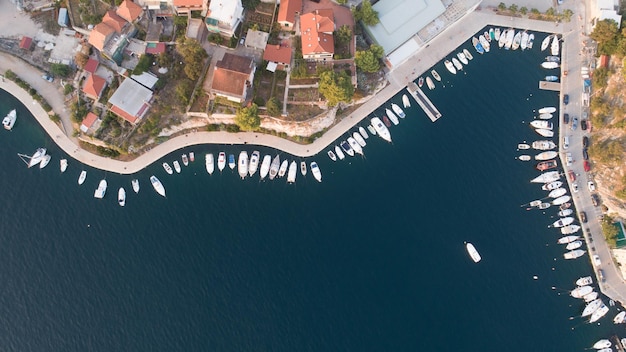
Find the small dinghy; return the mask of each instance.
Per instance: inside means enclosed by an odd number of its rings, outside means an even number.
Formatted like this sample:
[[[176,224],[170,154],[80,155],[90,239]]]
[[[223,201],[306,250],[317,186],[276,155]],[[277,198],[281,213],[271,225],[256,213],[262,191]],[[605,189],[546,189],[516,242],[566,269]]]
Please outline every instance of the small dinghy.
[[[361,125],[359,128],[359,132],[364,139],[368,139],[369,137],[368,133],[366,132],[365,127],[364,129]]]
[[[518,144],[517,148],[520,150],[525,150],[530,149],[530,145],[523,143],[519,143],[521,144]]]
[[[328,150],[330,151],[327,151],[327,153],[329,157],[332,161],[336,161],[337,159],[337,158],[335,154],[332,150]]]
[[[531,160],[531,156],[529,155],[521,155],[517,158],[521,161],[529,161]]]
[[[126,193],[124,188],[122,187],[120,187],[118,191],[118,204],[122,207],[126,206],[125,205],[126,199]]]
[[[68,162],[67,159],[61,159],[60,162],[60,169],[61,173],[64,173],[66,170],[68,166]]]
[[[466,242],[466,249],[472,260],[476,263],[480,262],[481,261],[481,257],[480,255],[472,243]]]
[[[367,126],[367,130],[373,135],[376,135],[377,133],[374,127],[371,124]]]
[[[412,106],[411,105],[409,98],[405,93],[402,98],[402,100],[404,108],[408,108]],[[423,79],[421,76],[420,79],[422,82],[423,85]],[[420,86],[421,88],[421,85]]]
[[[139,193],[140,187],[138,179],[133,179],[131,182],[132,187],[134,192],[137,193]]]
[[[307,172],[307,166],[305,161],[301,161],[300,166],[300,170],[302,175],[305,176],[306,176]]]

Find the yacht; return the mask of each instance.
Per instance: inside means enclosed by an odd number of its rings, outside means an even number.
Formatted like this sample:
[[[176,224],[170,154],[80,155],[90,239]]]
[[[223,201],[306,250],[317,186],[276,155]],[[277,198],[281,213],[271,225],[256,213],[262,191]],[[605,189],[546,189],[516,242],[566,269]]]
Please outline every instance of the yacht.
[[[239,155],[238,162],[238,172],[241,178],[244,179],[248,174],[248,156],[247,151],[241,151]]]
[[[573,225],[568,225],[561,228],[560,227],[561,234],[566,235],[570,235],[575,233],[579,231],[580,230],[580,226],[571,224]]]
[[[369,136],[366,130],[361,125],[359,128],[359,133],[364,139],[368,139],[369,137]]]
[[[350,145],[350,146],[354,151],[356,153],[363,155],[363,151],[361,146],[358,143],[353,137],[348,137],[348,139],[347,140]]]
[[[400,106],[394,103],[391,104],[392,109],[395,113],[396,114],[401,118],[405,118],[406,116],[406,115],[402,109],[401,110]]]
[[[402,98],[403,106],[404,108],[408,108],[412,106],[411,105],[409,98],[406,94],[403,94]]]
[[[581,315],[581,317],[585,317],[590,315],[600,308],[600,307],[603,303],[601,299],[597,299],[587,304],[583,311]]]
[[[176,173],[181,173],[181,168],[180,164],[176,159],[174,162],[173,160],[174,171],[175,169]]]
[[[578,240],[567,244],[566,248],[568,251],[577,249],[581,247],[582,247],[582,241]]]
[[[269,155],[265,155],[261,164],[260,172],[260,176],[261,180],[265,178],[268,174],[270,169],[271,161],[271,156]]]
[[[468,49],[463,49],[463,53],[465,57],[469,60],[473,60],[473,56]]]
[[[542,120],[534,120],[530,122],[530,126],[534,128],[541,129],[553,130],[553,126],[551,122],[550,121]]]
[[[138,194],[140,190],[140,185],[138,179],[133,179],[131,182],[132,188],[135,193]]]
[[[46,154],[46,149],[44,148],[38,148],[35,153],[31,156],[30,157],[26,155],[24,156],[20,154],[17,154],[24,157],[22,160],[24,160],[29,168],[34,166],[40,163],[43,159]]]
[[[535,156],[535,160],[542,161],[549,160],[554,158],[559,155],[558,154],[556,151],[545,151],[540,153]]]
[[[551,172],[546,172],[542,174],[531,180],[531,183],[546,183],[556,181],[560,178],[560,175],[558,171],[549,171]]]
[[[566,218],[561,218],[553,222],[552,226],[558,228],[563,227],[567,225],[571,224],[574,222],[574,218],[572,217],[564,217]],[[555,204],[553,205],[557,205],[559,204]]]
[[[165,190],[162,184],[158,178],[156,176],[152,175],[150,178],[151,183],[156,192],[162,196],[165,197]]]
[[[311,162],[310,167],[313,174],[315,178],[318,182],[322,182],[322,177],[321,172],[316,162]]]
[[[389,142],[393,141],[392,140],[388,129],[387,128],[378,117],[371,118],[371,122],[378,135],[385,140]]]
[[[64,173],[66,170],[68,166],[68,162],[67,159],[61,159],[60,162],[60,169],[61,173]]]
[[[343,160],[345,157],[345,155],[342,150],[339,146],[335,145],[334,148],[335,153],[339,159],[339,160]]]
[[[575,259],[580,257],[584,255],[586,251],[578,249],[576,250],[575,250],[564,253],[564,259]]]
[[[477,263],[481,261],[481,257],[477,250],[475,248],[472,243],[466,242],[466,249],[472,259],[475,263]]]
[[[341,147],[344,152],[350,156],[354,156],[354,151],[351,147],[349,143],[345,141],[342,141],[340,144]]]
[[[593,288],[590,286],[579,286],[570,292],[570,295],[575,298],[581,298],[586,295],[592,292],[593,292]]]
[[[126,193],[124,188],[122,187],[120,187],[118,191],[118,204],[122,207],[126,206],[125,205],[126,199]]]
[[[556,56],[559,55],[559,42],[558,35],[555,34],[552,41],[551,46],[551,54],[552,56]]]
[[[394,125],[398,125],[399,123],[398,117],[393,113],[390,109],[386,108],[386,114],[392,122]]]
[[[81,185],[83,184],[86,178],[87,172],[88,171],[83,170],[80,174],[78,180],[78,184]]]
[[[283,177],[286,173],[289,165],[287,160],[283,160],[283,161],[279,169],[278,173],[278,177]]]
[[[434,79],[438,81],[441,81],[441,77],[436,70],[432,69],[434,70],[431,70],[431,73]]]
[[[459,52],[456,54],[459,61],[464,65],[468,65],[469,62],[468,59],[463,52]]]
[[[463,70],[463,66],[459,60],[455,57],[453,57],[452,60],[452,62],[457,71],[461,71]]]
[[[327,153],[327,154],[332,161],[336,161],[337,159],[336,155],[335,154],[332,150],[328,150]]]
[[[236,165],[236,162],[234,154],[229,154],[228,157],[228,165],[231,170],[235,170],[234,169]]]
[[[44,155],[39,165],[40,169],[42,169],[46,167],[50,161],[51,160],[51,156],[47,154],[45,155]]]
[[[279,155],[276,155],[273,160],[270,166],[269,174],[270,180],[272,180],[277,176],[280,166],[280,159]]]
[[[183,153],[181,158],[184,166],[188,166],[189,162],[187,154]]]
[[[211,176],[214,171],[215,166],[214,165],[214,157],[212,153],[209,153],[205,155],[205,166],[207,171]]]
[[[13,109],[3,118],[2,123],[5,129],[10,131],[13,127],[16,121],[17,116],[16,109]]]
[[[451,61],[447,60],[445,60],[444,63],[444,65],[449,72],[453,74],[456,74],[457,72],[454,66]]]
[[[104,180],[101,180],[97,189],[95,190],[94,195],[95,198],[102,199],[105,195],[107,187],[107,181],[103,179]]]
[[[626,320],[626,311],[622,311],[615,316],[613,320],[614,324],[621,324],[625,322]]]
[[[552,113],[556,112],[556,107],[544,107],[538,110],[538,112],[539,114]]]
[[[353,135],[353,137],[361,147],[365,147],[367,143],[365,141],[361,135],[357,132],[354,132]]]
[[[249,176],[253,176],[256,172],[258,168],[260,157],[260,152],[258,151],[253,151],[253,152],[250,158],[249,165]]]
[[[287,182],[290,183],[295,183],[296,178],[297,174],[297,169],[298,169],[296,161],[292,161],[289,166],[288,172],[287,175]]]
[[[305,176],[306,176],[307,172],[307,166],[305,161],[301,161],[300,164],[300,170],[302,175]]]
[[[587,277],[582,277],[576,280],[576,285],[579,286],[584,286],[591,285],[593,282],[593,278],[590,276],[585,276]]]
[[[220,172],[225,168],[226,162],[226,157],[225,152],[220,152],[218,156],[218,168]]]
[[[594,323],[603,317],[608,313],[609,309],[606,305],[602,304],[591,316],[589,323]]]

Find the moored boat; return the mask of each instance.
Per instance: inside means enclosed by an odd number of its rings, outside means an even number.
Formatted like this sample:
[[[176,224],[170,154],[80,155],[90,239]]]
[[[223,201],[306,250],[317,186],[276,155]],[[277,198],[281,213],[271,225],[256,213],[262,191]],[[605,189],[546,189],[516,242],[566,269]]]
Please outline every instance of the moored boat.
[[[42,169],[46,167],[50,161],[51,160],[51,156],[47,154],[45,155],[44,155],[39,165],[40,169]]]
[[[354,156],[354,151],[351,147],[349,143],[345,141],[342,141],[340,144],[341,148],[346,154],[350,156]]]
[[[506,41],[508,30],[503,30],[501,34],[499,39],[498,40],[498,44],[499,48],[503,48],[506,43]]]
[[[484,54],[485,51],[482,45],[479,40],[475,37],[473,37],[472,40],[472,44],[477,52],[480,54]]]
[[[490,40],[497,40],[495,34],[495,32],[494,28],[490,28],[488,34],[489,32],[489,36]]]
[[[542,186],[542,189],[546,191],[549,191],[560,188],[563,184],[563,182],[561,181],[556,181],[548,183],[547,183]]]
[[[173,170],[172,169],[167,162],[163,162],[163,164],[162,165],[167,174],[173,174]]]
[[[189,160],[190,162],[194,162],[195,160],[195,154],[192,150],[190,153],[189,151]]]
[[[591,276],[587,276],[585,277],[580,277],[580,278],[576,280],[576,285],[579,286],[585,286],[590,285],[593,283],[593,279]]]
[[[234,154],[229,154],[228,157],[228,165],[231,170],[235,170],[234,169],[236,165],[236,162]]]
[[[395,113],[396,114],[401,118],[405,118],[406,115],[405,114],[403,110],[397,104],[393,103],[391,105],[392,109]]]
[[[278,176],[279,178],[284,176],[286,173],[289,165],[288,160],[285,159],[281,164],[281,165],[278,172]]]
[[[301,161],[300,164],[300,170],[302,175],[305,176],[306,176],[307,172],[307,166],[305,161]]]
[[[140,185],[138,179],[133,179],[131,182],[132,188],[135,193],[138,194],[140,190]]]
[[[531,183],[547,183],[555,181],[559,179],[560,175],[558,171],[550,171],[542,174],[538,176],[531,180]]]
[[[377,134],[375,129],[370,123],[368,126],[367,124],[367,130],[371,133],[369,134],[375,135]]]
[[[541,114],[537,117],[540,119],[544,120],[548,120],[552,118],[553,116],[553,114],[549,113],[545,114]]]
[[[310,165],[310,167],[315,179],[319,182],[322,182],[322,177],[321,172],[317,163],[315,162],[311,162]]]
[[[609,309],[606,305],[602,304],[591,316],[589,323],[593,323],[597,321],[603,317],[608,313]]]
[[[457,57],[463,65],[468,65],[469,62],[467,58],[463,52],[459,52],[455,55],[457,55]]]
[[[541,203],[538,207],[538,209],[543,210],[548,208],[552,205],[549,203]]]
[[[402,99],[403,104],[404,108],[408,108],[412,106],[411,105],[409,98],[406,94],[403,94]],[[423,78],[421,77],[420,78],[423,82]]]
[[[391,122],[387,116],[383,114],[382,119],[386,127],[391,127]]]
[[[553,128],[553,126],[551,122],[546,120],[534,120],[530,122],[530,126],[537,129],[543,129],[552,130]]]
[[[365,141],[361,135],[357,132],[354,132],[353,135],[353,137],[361,147],[365,147],[367,143]]]
[[[575,298],[581,298],[586,295],[592,292],[593,292],[593,288],[590,286],[579,286],[570,292],[570,295]]]
[[[435,87],[434,83],[430,77],[427,77],[426,80],[427,85],[429,89],[430,90],[436,89],[435,88]]]
[[[31,156],[19,154],[17,155],[26,163],[28,168],[30,168],[38,164],[42,161],[46,154],[46,148],[38,148],[35,153]]]
[[[561,228],[560,227],[561,234],[566,235],[570,235],[575,233],[579,231],[580,230],[580,226],[576,225],[568,225]]]
[[[591,347],[594,349],[600,350],[601,349],[608,348],[612,346],[612,343],[607,339],[602,339],[598,341]]]
[[[576,250],[570,251],[563,254],[564,259],[570,260],[572,259],[576,259],[584,255],[586,251],[578,249]]]
[[[548,35],[547,37],[543,39],[541,46],[541,51],[545,51],[548,47],[550,44],[551,39],[551,35]]]
[[[68,166],[68,162],[67,159],[61,159],[60,162],[60,169],[61,173],[64,173],[66,170]]]
[[[583,311],[581,315],[581,317],[585,317],[590,315],[600,308],[603,303],[601,299],[597,299],[587,304]]]
[[[515,34],[515,30],[511,28],[511,29],[508,30],[507,33],[505,44],[505,50],[507,50],[511,49],[512,46],[514,41]]]
[[[545,171],[557,167],[557,163],[556,160],[549,160],[547,161],[540,162],[536,165],[536,169],[540,171]]]
[[[465,49],[463,49],[463,53],[465,57],[469,60],[473,60],[473,56],[470,52],[469,50]]]
[[[537,140],[539,141],[534,141],[531,145],[532,148],[536,150],[549,150],[553,149],[557,146],[556,145],[553,141],[547,140]]]
[[[520,47],[521,43],[522,34],[521,32],[517,32],[514,37],[513,42],[511,48],[512,50],[516,50]]]
[[[153,174],[150,178],[151,183],[156,192],[162,196],[165,197],[166,195],[165,189],[160,180],[154,175]]]
[[[181,167],[178,161],[176,159],[174,162],[173,160],[174,171],[175,169],[176,173],[181,173]]]
[[[466,249],[472,260],[476,263],[480,262],[481,261],[481,257],[480,255],[472,243],[467,242],[466,245]]]
[[[424,79],[423,77],[419,77],[418,82],[418,87],[422,88],[420,87],[422,87],[424,83]]]
[[[327,153],[327,154],[332,161],[336,161],[337,159],[336,155],[335,154],[332,150],[328,150]]]
[[[97,189],[95,190],[94,195],[95,198],[102,199],[105,195],[107,187],[107,181],[103,179],[100,182]]]
[[[567,244],[575,241],[579,239],[580,237],[581,236],[568,235],[570,236],[565,236],[558,239],[557,242],[559,244]],[[580,284],[579,286],[581,286]]]
[[[558,152],[554,151],[545,151],[540,153],[535,156],[535,160],[542,161],[549,160],[555,158],[558,154]]]
[[[530,145],[529,145],[525,143],[519,143],[517,147],[520,150],[525,150],[530,149]]]
[[[248,156],[247,151],[241,151],[239,155],[238,162],[238,172],[241,178],[244,179],[248,174]]]
[[[207,153],[205,156],[205,167],[208,173],[209,173],[211,176],[214,171],[215,166],[214,165],[214,157],[212,153]]]
[[[187,154],[183,153],[181,158],[184,166],[188,166],[189,162],[189,160]]]
[[[495,38],[493,38],[497,41],[499,41],[499,40],[501,36],[501,30],[498,26],[495,30],[495,34],[494,32]]]
[[[226,156],[225,152],[220,152],[218,155],[218,168],[220,172],[225,168],[226,162]]]
[[[339,160],[343,160],[345,157],[345,155],[342,150],[339,146],[335,145],[334,149],[335,153],[339,159]]]
[[[546,69],[555,69],[559,67],[560,66],[559,63],[553,62],[546,62],[548,61],[541,63],[541,67],[542,67]]]
[[[550,138],[554,136],[554,132],[550,130],[546,129],[535,129],[535,132],[542,136],[543,137]]]
[[[392,141],[390,133],[386,126],[384,125],[378,117],[371,118],[371,122],[373,126],[376,131],[378,136],[387,141],[390,142]]]
[[[583,242],[579,240],[577,241],[576,241],[569,243],[566,247],[567,250],[572,250],[577,249],[581,247],[583,243]]]
[[[556,56],[559,55],[559,42],[558,35],[555,34],[551,43],[551,52],[552,56]]]
[[[364,139],[368,139],[369,137],[369,136],[366,130],[361,126],[359,126],[359,132]]]
[[[479,36],[479,41],[483,48],[485,52],[489,52],[490,50],[490,45],[487,39],[483,36]]]
[[[562,217],[568,216],[574,213],[572,209],[565,209],[558,212],[558,215]]]
[[[558,228],[563,227],[572,223],[573,223],[574,219],[573,217],[564,217],[566,218],[561,218],[553,222],[552,226]]]
[[[554,198],[552,199],[558,198],[566,194],[567,192],[568,191],[564,188],[558,188],[553,190],[548,194],[549,199],[550,198]],[[567,210],[569,210],[568,208]]]
[[[298,169],[296,161],[295,160],[290,163],[287,176],[287,182],[290,183],[295,183]]]
[[[7,130],[12,130],[13,127],[16,121],[17,116],[16,109],[13,109],[4,117],[2,121],[3,127]]]
[[[386,108],[385,110],[386,112],[386,116],[388,116],[391,121],[394,125],[398,125],[399,124],[399,120],[398,118],[390,109]]]
[[[529,161],[531,160],[531,156],[529,155],[520,155],[518,158],[519,160],[524,161]]]
[[[261,180],[265,178],[268,174],[270,169],[271,161],[272,163],[271,156],[269,155],[265,155],[261,164],[260,172],[260,176]]]
[[[556,107],[542,107],[544,108],[540,108],[538,111],[539,114],[553,113],[556,112]]]
[[[614,324],[621,324],[625,322],[626,320],[626,311],[622,311],[615,316],[613,320]]]
[[[356,153],[363,155],[363,151],[361,146],[358,143],[353,137],[348,137],[348,139],[347,140],[350,146],[354,151]]]
[[[432,69],[434,70],[431,70],[432,77],[436,80],[439,81],[441,81],[441,77],[436,70]]]
[[[86,178],[87,172],[88,171],[83,170],[80,174],[78,180],[78,184],[81,185],[83,184]]]
[[[269,176],[270,180],[273,180],[277,175],[279,171],[280,165],[280,159],[279,155],[276,155],[272,161],[270,167],[269,172]]]
[[[251,177],[255,174],[258,169],[258,167],[260,159],[260,152],[258,151],[253,151],[249,161],[249,165],[248,172]]]
[[[118,204],[122,207],[126,206],[125,205],[126,199],[126,193],[124,188],[122,187],[120,187],[118,191]]]
[[[459,60],[455,57],[453,57],[452,60],[452,62],[457,71],[461,71],[463,70],[463,66]]]
[[[529,36],[527,45],[527,49],[532,49],[534,44],[534,39],[535,37],[533,33],[532,32]]]
[[[529,34],[525,31],[521,34],[520,49],[522,50],[526,50],[528,43]]]
[[[544,79],[549,82],[556,82],[558,79],[558,77],[553,75],[548,75],[550,76],[546,76]]]
[[[548,56],[544,59],[548,62],[555,62],[560,63],[560,57],[558,56]]]
[[[554,205],[560,205],[565,203],[571,200],[571,196],[567,195],[564,195],[553,200],[552,203]],[[564,225],[569,225],[571,222],[567,224]],[[562,227],[564,226],[559,226]]]

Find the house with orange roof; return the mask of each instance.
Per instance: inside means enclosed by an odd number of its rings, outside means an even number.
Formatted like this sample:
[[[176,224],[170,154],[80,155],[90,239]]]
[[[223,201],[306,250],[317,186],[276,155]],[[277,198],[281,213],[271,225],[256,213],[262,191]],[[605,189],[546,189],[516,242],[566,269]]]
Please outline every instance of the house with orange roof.
[[[212,95],[223,97],[229,100],[240,103],[246,100],[251,89],[256,68],[254,62],[251,58],[236,55],[229,53],[225,53],[223,59],[216,64],[213,74],[213,79],[210,92]]]
[[[277,22],[282,26],[283,30],[288,30],[290,31],[294,30],[296,18],[301,12],[303,7],[303,3],[302,0],[283,0],[280,2],[279,11],[277,17]]]
[[[206,12],[208,9],[208,0],[173,0],[172,4],[177,14],[186,14],[192,11],[202,11]]]
[[[137,4],[130,0],[124,0],[118,7],[116,11],[117,15],[130,23],[134,22],[141,17],[143,13],[143,9]]]
[[[128,23],[128,22],[117,14],[115,10],[110,10],[105,13],[101,22],[106,24],[112,28],[119,34],[121,34]]]
[[[82,90],[85,96],[95,101],[99,100],[107,84],[105,79],[95,74],[92,74],[87,76],[83,85]]]
[[[267,44],[263,56],[263,60],[268,61],[267,69],[273,72],[277,69],[283,70],[289,67],[291,62],[292,54],[292,47],[271,44]]]
[[[335,29],[334,15],[332,9],[319,9],[309,13],[300,16],[300,26],[302,49],[303,58],[309,60],[323,60],[332,59],[334,54],[334,40],[333,33]]]
[[[84,133],[88,133],[87,132],[93,125],[98,119],[98,116],[92,112],[89,112],[86,116],[82,121],[80,126],[80,130]]]
[[[115,34],[115,30],[110,26],[105,23],[101,22],[94,27],[91,32],[89,38],[88,43],[97,49],[102,52],[106,44]]]

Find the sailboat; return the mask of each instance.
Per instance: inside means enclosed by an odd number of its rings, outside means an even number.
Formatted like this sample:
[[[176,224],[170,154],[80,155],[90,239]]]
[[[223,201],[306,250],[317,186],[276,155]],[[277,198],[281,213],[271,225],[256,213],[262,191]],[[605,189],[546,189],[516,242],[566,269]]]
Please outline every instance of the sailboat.
[[[30,168],[40,163],[44,158],[46,154],[46,148],[38,148],[35,153],[31,156],[24,154],[19,154],[18,152],[18,155],[26,164],[28,168]]]
[[[547,37],[543,39],[541,46],[541,51],[545,51],[548,47],[550,45],[550,41],[552,36],[550,35],[547,36]]]

